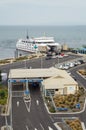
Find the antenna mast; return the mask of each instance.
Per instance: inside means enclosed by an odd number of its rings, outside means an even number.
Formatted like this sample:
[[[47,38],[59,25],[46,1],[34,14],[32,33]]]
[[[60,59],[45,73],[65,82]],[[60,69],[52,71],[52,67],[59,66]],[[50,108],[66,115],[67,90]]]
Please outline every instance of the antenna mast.
[[[26,38],[29,39],[28,33],[28,29],[27,31],[27,35]]]

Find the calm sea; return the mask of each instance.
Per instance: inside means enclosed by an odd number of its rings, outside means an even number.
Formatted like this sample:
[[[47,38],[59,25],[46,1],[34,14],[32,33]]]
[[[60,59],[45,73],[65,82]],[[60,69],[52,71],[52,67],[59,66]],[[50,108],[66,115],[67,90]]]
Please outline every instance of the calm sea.
[[[50,36],[55,38],[55,41],[61,44],[67,43],[66,44],[70,47],[77,48],[83,46],[81,45],[86,45],[86,26],[0,26],[0,59],[10,58],[15,56],[14,53],[16,48],[16,44],[17,40],[21,38],[25,38],[27,33],[27,29],[28,31],[29,37],[38,37],[46,35],[44,36]]]

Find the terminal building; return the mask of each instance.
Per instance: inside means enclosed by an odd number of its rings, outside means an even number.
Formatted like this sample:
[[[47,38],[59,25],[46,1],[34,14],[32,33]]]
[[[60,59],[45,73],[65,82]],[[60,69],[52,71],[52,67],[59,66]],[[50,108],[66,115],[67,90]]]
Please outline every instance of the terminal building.
[[[81,48],[75,49],[74,48],[73,52],[82,54],[86,54],[86,48],[82,47]]]
[[[35,87],[35,85],[38,85],[40,88],[40,90],[44,96],[49,96],[51,94],[53,96],[60,94],[63,95],[71,94],[75,94],[75,93],[78,89],[78,83],[64,70],[57,69],[53,67],[49,68],[35,69],[11,69],[9,73],[8,80],[8,88],[12,88],[11,89],[14,94],[16,91],[18,95],[18,92],[22,92],[22,95],[27,88],[29,90],[30,87]]]

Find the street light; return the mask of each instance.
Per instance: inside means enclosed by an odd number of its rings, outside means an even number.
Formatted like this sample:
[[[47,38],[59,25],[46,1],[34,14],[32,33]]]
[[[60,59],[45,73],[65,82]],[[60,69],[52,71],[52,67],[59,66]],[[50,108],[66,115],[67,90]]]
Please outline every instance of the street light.
[[[12,84],[11,82],[10,89],[10,95],[11,107],[11,114],[10,112],[11,120],[11,130],[13,128],[12,125]]]
[[[27,67],[27,61],[25,59],[25,70]]]
[[[41,68],[43,68],[43,60],[41,56]]]
[[[13,129],[12,122],[12,83],[11,74],[11,70],[10,72],[10,80],[8,82],[8,87],[10,87],[9,91],[10,97],[10,122],[11,128],[10,129],[12,130]]]
[[[58,69],[59,67],[59,56],[58,58]]]

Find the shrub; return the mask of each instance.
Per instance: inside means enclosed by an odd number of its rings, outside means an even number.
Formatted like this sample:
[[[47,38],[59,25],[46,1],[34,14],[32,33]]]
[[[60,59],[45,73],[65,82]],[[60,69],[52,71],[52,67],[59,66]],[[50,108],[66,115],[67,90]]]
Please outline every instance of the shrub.
[[[5,105],[7,102],[8,92],[7,88],[4,88],[0,87],[0,103],[1,105]]]
[[[66,120],[66,122],[72,129],[73,130],[83,130],[79,119],[75,119],[73,120]]]
[[[28,59],[28,57],[27,56],[24,56],[16,58],[15,62],[16,61],[18,61]]]
[[[52,105],[49,109],[49,110],[51,113],[55,113],[56,112],[54,107]]]
[[[2,100],[5,96],[5,92],[6,91],[2,90],[0,92],[0,97]]]

